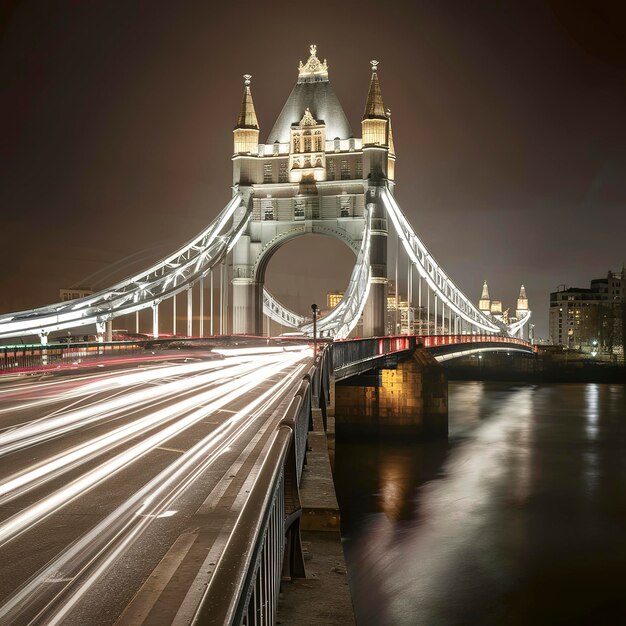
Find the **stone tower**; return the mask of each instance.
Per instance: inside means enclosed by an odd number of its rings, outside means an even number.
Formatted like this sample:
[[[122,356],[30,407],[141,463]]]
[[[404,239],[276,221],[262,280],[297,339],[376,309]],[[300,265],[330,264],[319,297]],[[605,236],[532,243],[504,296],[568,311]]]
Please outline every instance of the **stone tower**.
[[[369,297],[364,313],[364,335],[384,335],[386,325],[387,253],[387,215],[379,199],[379,189],[385,185],[392,187],[395,162],[389,113],[383,107],[376,62],[372,62],[372,72],[362,125],[363,140],[355,136],[330,82],[328,63],[317,58],[317,46],[311,45],[308,60],[299,64],[297,81],[265,142],[259,143],[259,127],[250,91],[250,76],[245,76],[244,95],[234,135],[233,184],[242,194],[251,209],[251,220],[233,250],[233,333],[262,333],[263,287],[267,265],[275,251],[293,238],[307,234],[319,234],[337,238],[358,254],[365,225],[364,218],[366,203],[372,215],[371,263],[372,271]],[[324,239],[320,238],[320,248],[323,254]]]

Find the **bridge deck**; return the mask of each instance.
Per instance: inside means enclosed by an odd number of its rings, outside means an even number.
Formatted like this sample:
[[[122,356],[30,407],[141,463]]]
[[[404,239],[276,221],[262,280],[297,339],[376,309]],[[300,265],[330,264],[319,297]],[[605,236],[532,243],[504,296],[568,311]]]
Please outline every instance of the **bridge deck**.
[[[290,399],[311,361],[307,352],[277,354],[273,358],[257,357],[254,364],[227,355],[221,362],[195,351],[188,354],[174,353],[170,362],[142,363],[140,367],[106,367],[95,373],[74,373],[0,384],[0,457],[3,469],[0,481],[0,544],[3,566],[0,570],[0,623],[22,624],[36,617],[41,621],[59,620],[67,624],[168,624],[189,622],[202,596],[206,576],[219,557],[262,461],[270,438],[283,414],[275,409]]]

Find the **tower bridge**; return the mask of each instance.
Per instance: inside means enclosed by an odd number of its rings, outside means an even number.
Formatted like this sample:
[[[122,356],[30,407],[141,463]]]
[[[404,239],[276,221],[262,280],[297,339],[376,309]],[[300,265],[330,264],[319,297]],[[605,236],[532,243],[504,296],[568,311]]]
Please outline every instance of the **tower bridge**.
[[[355,252],[355,264],[343,300],[317,325],[320,336],[341,339],[350,336],[362,317],[364,337],[381,336],[387,333],[388,256],[387,243],[390,232],[397,235],[408,264],[407,303],[417,311],[414,333],[442,335],[493,334],[522,338],[531,315],[523,286],[514,317],[483,296],[477,308],[433,257],[402,211],[394,195],[396,158],[390,110],[384,107],[377,60],[371,62],[370,82],[361,123],[361,137],[356,137],[330,83],[328,62],[319,59],[314,44],[305,63],[300,61],[296,83],[264,144],[259,141],[261,133],[253,101],[250,75],[244,75],[244,92],[233,136],[233,197],[212,223],[189,242],[149,268],[87,297],[0,316],[0,339],[47,343],[51,334],[91,326],[103,341],[115,318],[148,309],[152,310],[152,336],[160,336],[159,310],[169,302],[175,315],[178,294],[187,294],[187,335],[193,335],[192,309],[195,291],[200,307],[199,335],[204,335],[206,280],[212,288],[209,308],[210,334],[215,334],[214,318],[220,319],[220,333],[262,335],[264,315],[311,336],[311,321],[281,304],[264,288],[266,268],[273,254],[289,241],[310,233],[335,237]],[[220,301],[217,316],[213,299],[214,272],[219,271]],[[232,291],[225,288],[230,280]]]
[[[215,219],[193,239],[150,267],[84,298],[0,316],[0,340],[21,344],[0,348],[0,373],[70,364],[79,371],[47,380],[17,380],[0,389],[0,413],[8,422],[0,434],[0,458],[11,460],[11,472],[0,480],[0,544],[9,572],[0,583],[0,623],[93,623],[250,624],[274,623],[281,578],[305,575],[299,532],[306,508],[301,488],[314,412],[325,426],[329,401],[336,402],[337,422],[355,433],[415,435],[447,433],[447,385],[437,361],[484,351],[533,351],[521,335],[531,315],[523,286],[513,317],[490,300],[486,285],[477,307],[432,256],[395,199],[395,155],[390,111],[384,107],[377,60],[373,61],[359,138],[355,134],[330,84],[328,64],[312,45],[307,60],[299,64],[296,84],[263,144],[253,101],[250,75],[246,75],[240,112],[233,133],[233,197]],[[272,255],[287,242],[310,233],[334,237],[352,249],[356,261],[342,301],[316,324],[322,347],[315,355],[307,339],[316,333],[310,319],[285,307],[265,289],[265,272]],[[412,334],[387,337],[389,268],[387,243],[390,233],[397,236],[407,261],[407,303],[418,311]],[[158,339],[164,331],[159,314],[163,306],[175,307],[180,293],[187,293],[187,336],[193,336],[192,303],[200,299],[200,338],[181,343]],[[115,317],[152,311],[152,339],[124,343],[104,341]],[[93,344],[53,345],[54,334],[94,326],[99,340]],[[260,338],[264,315],[296,330],[306,339]],[[219,337],[214,336],[213,273],[220,273]],[[211,286],[209,338],[204,331],[205,283]],[[351,338],[362,317],[364,338]]]

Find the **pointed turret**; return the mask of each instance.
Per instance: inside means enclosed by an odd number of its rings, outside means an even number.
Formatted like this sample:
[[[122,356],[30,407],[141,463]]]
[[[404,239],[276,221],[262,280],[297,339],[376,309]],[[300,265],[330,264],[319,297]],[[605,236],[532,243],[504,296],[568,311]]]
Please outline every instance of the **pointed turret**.
[[[375,60],[371,60],[372,72],[370,85],[365,108],[362,120],[362,132],[363,146],[388,146],[388,120],[385,112],[377,70],[379,62]]]
[[[483,285],[481,297],[479,303],[479,307],[480,311],[487,313],[491,312],[491,303],[488,288],[487,281],[485,280]]]
[[[386,112],[386,116],[388,121],[388,143],[389,147],[388,162],[388,179],[394,182],[395,178],[395,163],[396,159],[394,142],[393,141],[393,137],[391,119],[391,110],[387,108]]]
[[[519,296],[517,300],[516,312],[516,316],[519,318],[528,311],[529,307],[525,289],[524,285],[521,285]]]
[[[250,86],[251,82],[251,76],[247,74],[244,77],[244,92],[237,124],[234,130],[234,154],[244,154],[258,151],[259,126],[252,98]]]

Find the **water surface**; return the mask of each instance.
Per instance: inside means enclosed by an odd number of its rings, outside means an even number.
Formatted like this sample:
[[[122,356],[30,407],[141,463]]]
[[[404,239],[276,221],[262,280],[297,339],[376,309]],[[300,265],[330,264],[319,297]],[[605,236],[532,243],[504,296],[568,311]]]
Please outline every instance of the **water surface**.
[[[592,384],[530,385],[472,382],[449,383],[450,431],[449,441],[402,445],[336,443],[336,479],[351,589],[359,624],[423,624],[429,626],[464,624],[626,624],[626,395],[624,386]]]

